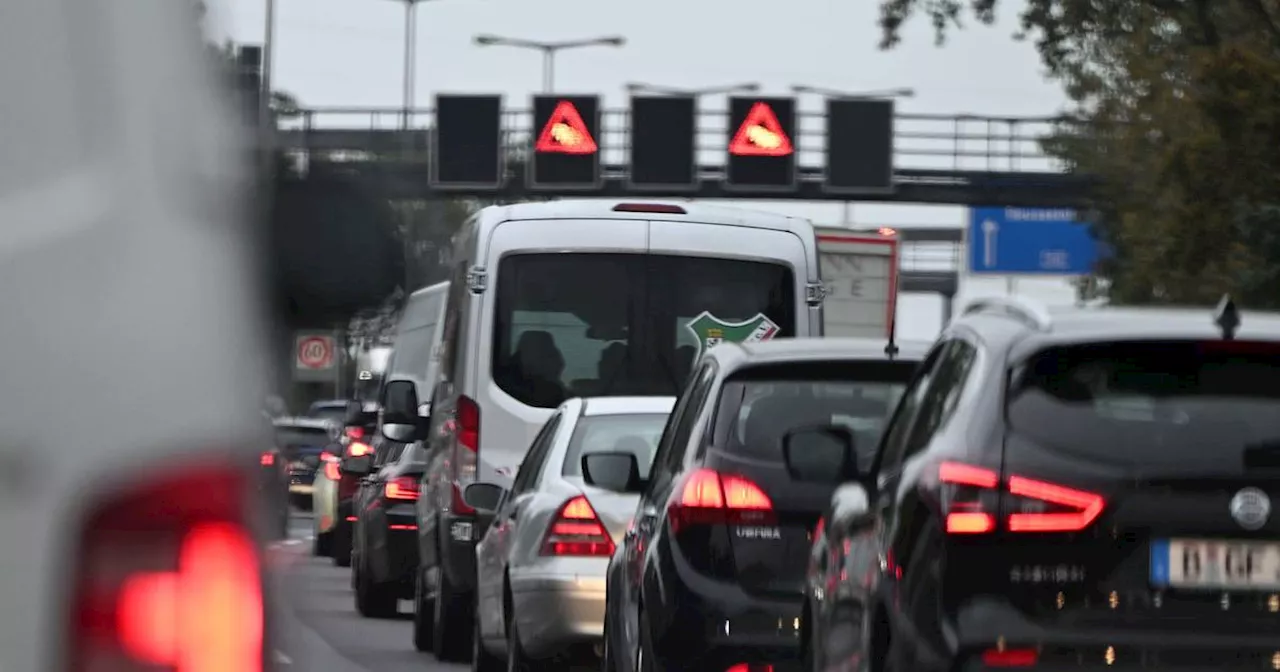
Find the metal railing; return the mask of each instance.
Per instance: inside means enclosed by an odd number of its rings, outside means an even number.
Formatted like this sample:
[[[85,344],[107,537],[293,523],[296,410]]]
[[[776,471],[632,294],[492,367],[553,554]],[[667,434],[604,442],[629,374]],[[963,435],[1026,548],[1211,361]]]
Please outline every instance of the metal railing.
[[[1072,132],[1071,120],[1059,117],[995,117],[991,116],[899,113],[895,116],[894,169],[918,170],[1000,172],[1065,172],[1061,161],[1044,153],[1041,143],[1047,137]],[[396,108],[334,108],[303,109],[295,118],[280,121],[280,130],[286,133],[276,141],[290,151],[305,154],[345,154],[345,160],[370,159],[426,162],[434,112],[427,110],[406,111]],[[725,110],[700,110],[696,130],[697,164],[707,166],[723,166],[729,133],[729,113]],[[603,110],[598,140],[603,165],[626,165],[629,153],[629,110]],[[825,113],[798,111],[796,139],[799,166],[823,166],[826,125]],[[503,113],[502,128],[510,151],[527,152],[534,132],[531,110],[508,110]]]

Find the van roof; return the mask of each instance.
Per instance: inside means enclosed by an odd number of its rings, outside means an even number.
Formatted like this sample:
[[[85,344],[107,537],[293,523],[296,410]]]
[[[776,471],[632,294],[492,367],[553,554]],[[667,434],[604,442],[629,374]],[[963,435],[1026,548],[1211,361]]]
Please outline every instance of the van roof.
[[[812,226],[811,222],[805,219],[761,211],[699,203],[676,201],[655,201],[635,199],[571,199],[567,200],[522,203],[503,206],[503,219],[509,220],[554,219],[635,219],[648,220],[658,218],[677,221],[687,218],[690,222],[728,225],[777,230],[791,230],[800,224]],[[677,206],[685,210],[686,215],[672,215],[643,212],[618,212],[613,209],[622,204],[665,205]]]
[[[410,294],[410,298],[427,295],[440,291],[447,288],[449,283],[448,281],[444,281],[424,287],[414,291]]]

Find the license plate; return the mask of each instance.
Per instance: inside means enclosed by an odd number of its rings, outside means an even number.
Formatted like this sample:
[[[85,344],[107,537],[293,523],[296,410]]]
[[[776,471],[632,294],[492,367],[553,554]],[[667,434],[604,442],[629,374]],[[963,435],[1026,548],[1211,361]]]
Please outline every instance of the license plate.
[[[1239,540],[1167,539],[1154,541],[1151,546],[1151,582],[1158,587],[1217,589],[1280,590],[1280,542],[1267,542]]]

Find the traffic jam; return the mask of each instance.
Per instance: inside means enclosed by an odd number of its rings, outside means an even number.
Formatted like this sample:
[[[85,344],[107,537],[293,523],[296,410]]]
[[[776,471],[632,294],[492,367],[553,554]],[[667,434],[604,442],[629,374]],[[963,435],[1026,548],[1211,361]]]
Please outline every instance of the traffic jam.
[[[273,417],[277,446],[260,460],[276,531],[289,535],[289,509],[305,511],[310,556],[349,572],[349,608],[362,619],[407,621],[400,649],[478,670],[552,670],[768,672],[835,670],[1280,669],[1280,523],[1271,514],[1270,497],[1280,476],[1280,317],[1242,312],[1228,296],[1214,309],[1046,308],[1012,296],[972,300],[931,343],[894,338],[898,251],[895,233],[816,229],[803,219],[702,205],[565,200],[484,208],[456,234],[449,279],[406,297],[385,356],[357,399],[317,401],[302,417]]]

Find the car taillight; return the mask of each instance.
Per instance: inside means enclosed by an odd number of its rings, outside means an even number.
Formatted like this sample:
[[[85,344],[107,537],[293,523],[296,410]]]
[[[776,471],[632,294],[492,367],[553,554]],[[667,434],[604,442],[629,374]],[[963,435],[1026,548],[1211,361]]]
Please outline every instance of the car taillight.
[[[260,459],[260,466],[273,466],[276,461],[276,457],[274,451],[268,451],[261,454]]]
[[[355,426],[345,427],[344,433],[347,437],[354,440],[358,440],[363,438],[365,434],[365,431],[363,427]]]
[[[459,396],[456,404],[454,429],[456,440],[456,444],[453,462],[452,509],[454,513],[469,514],[476,512],[463,499],[462,492],[468,484],[474,482],[476,472],[478,452],[480,445],[480,408],[476,401],[466,396]]]
[[[997,519],[998,512],[1004,511],[1003,528],[1011,532],[1074,532],[1084,530],[1100,516],[1105,507],[1105,499],[1102,495],[1017,475],[1008,476],[1002,489],[999,475],[993,470],[955,462],[943,462],[939,468],[939,479],[946,490],[943,494],[947,532],[951,534],[981,534],[995,532],[999,526]]]
[[[220,467],[163,475],[94,505],[81,528],[79,547],[69,556],[75,559],[67,671],[76,672],[107,669],[128,672],[162,669],[177,672],[263,671],[265,626],[262,566],[257,543],[245,525],[249,503],[245,472]]]
[[[373,450],[371,446],[359,441],[353,441],[347,446],[346,453],[348,457],[360,457],[372,454]]]
[[[674,532],[692,525],[728,524],[733,525],[769,525],[775,521],[772,501],[760,486],[744,476],[719,473],[711,469],[703,468],[695,471],[686,478],[682,487],[678,488],[668,507],[668,518]]]
[[[409,476],[397,477],[387,482],[384,489],[384,494],[387,499],[412,501],[418,499],[420,494],[420,487],[417,479]]]
[[[579,495],[568,500],[561,507],[547,531],[542,548],[542,555],[563,556],[611,557],[614,551],[613,541],[586,497]]]

